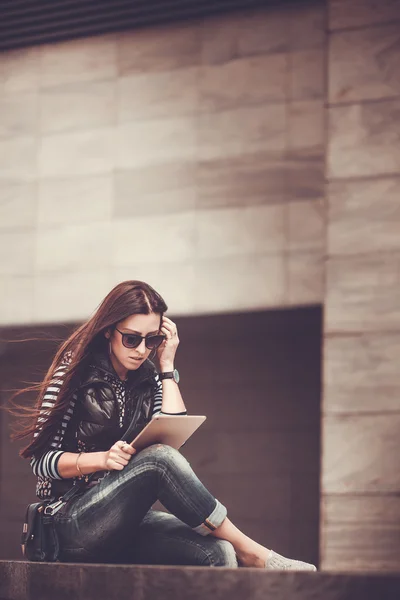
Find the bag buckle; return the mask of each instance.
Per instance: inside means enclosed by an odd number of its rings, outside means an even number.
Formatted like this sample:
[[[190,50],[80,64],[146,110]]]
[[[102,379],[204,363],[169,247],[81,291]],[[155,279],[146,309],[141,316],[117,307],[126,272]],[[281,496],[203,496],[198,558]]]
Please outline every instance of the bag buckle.
[[[57,501],[53,503],[46,506],[44,510],[44,514],[52,516],[53,515],[60,510],[60,509],[64,503],[64,502],[62,498]]]

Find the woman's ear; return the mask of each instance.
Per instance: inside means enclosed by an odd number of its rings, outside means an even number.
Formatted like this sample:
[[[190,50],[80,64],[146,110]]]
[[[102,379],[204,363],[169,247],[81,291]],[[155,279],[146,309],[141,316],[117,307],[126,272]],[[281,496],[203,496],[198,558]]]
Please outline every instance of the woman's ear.
[[[106,332],[105,330],[104,334],[106,338],[107,339],[109,340],[111,336],[111,334],[110,329],[106,329]]]

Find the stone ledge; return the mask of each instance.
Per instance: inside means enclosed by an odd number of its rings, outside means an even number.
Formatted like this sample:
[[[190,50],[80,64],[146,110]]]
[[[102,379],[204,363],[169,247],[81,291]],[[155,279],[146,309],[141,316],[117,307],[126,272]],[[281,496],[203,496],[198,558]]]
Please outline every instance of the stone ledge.
[[[400,573],[378,575],[322,572],[318,573],[270,572],[254,569],[241,569],[188,567],[55,563],[32,563],[21,561],[0,561],[0,600],[71,600],[123,600],[128,597],[137,600],[203,600],[208,597],[217,600],[375,600],[398,600],[400,596]]]

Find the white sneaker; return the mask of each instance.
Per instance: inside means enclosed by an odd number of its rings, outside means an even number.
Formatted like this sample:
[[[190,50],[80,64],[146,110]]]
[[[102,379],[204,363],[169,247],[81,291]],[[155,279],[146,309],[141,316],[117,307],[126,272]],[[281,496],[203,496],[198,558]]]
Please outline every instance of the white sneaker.
[[[265,568],[273,570],[284,570],[307,571],[317,571],[316,566],[312,564],[297,560],[291,559],[286,558],[279,554],[271,550],[265,564]]]

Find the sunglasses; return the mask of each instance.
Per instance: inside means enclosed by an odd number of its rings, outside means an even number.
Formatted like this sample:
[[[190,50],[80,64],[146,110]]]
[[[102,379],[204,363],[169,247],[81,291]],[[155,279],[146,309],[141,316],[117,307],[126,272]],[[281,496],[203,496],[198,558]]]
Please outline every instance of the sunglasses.
[[[138,334],[124,333],[115,327],[116,331],[118,331],[122,336],[122,343],[125,347],[130,348],[134,348],[138,347],[141,343],[144,338],[145,344],[148,349],[153,349],[158,348],[163,341],[164,341],[166,336],[162,334],[158,334],[146,336],[142,336]]]

